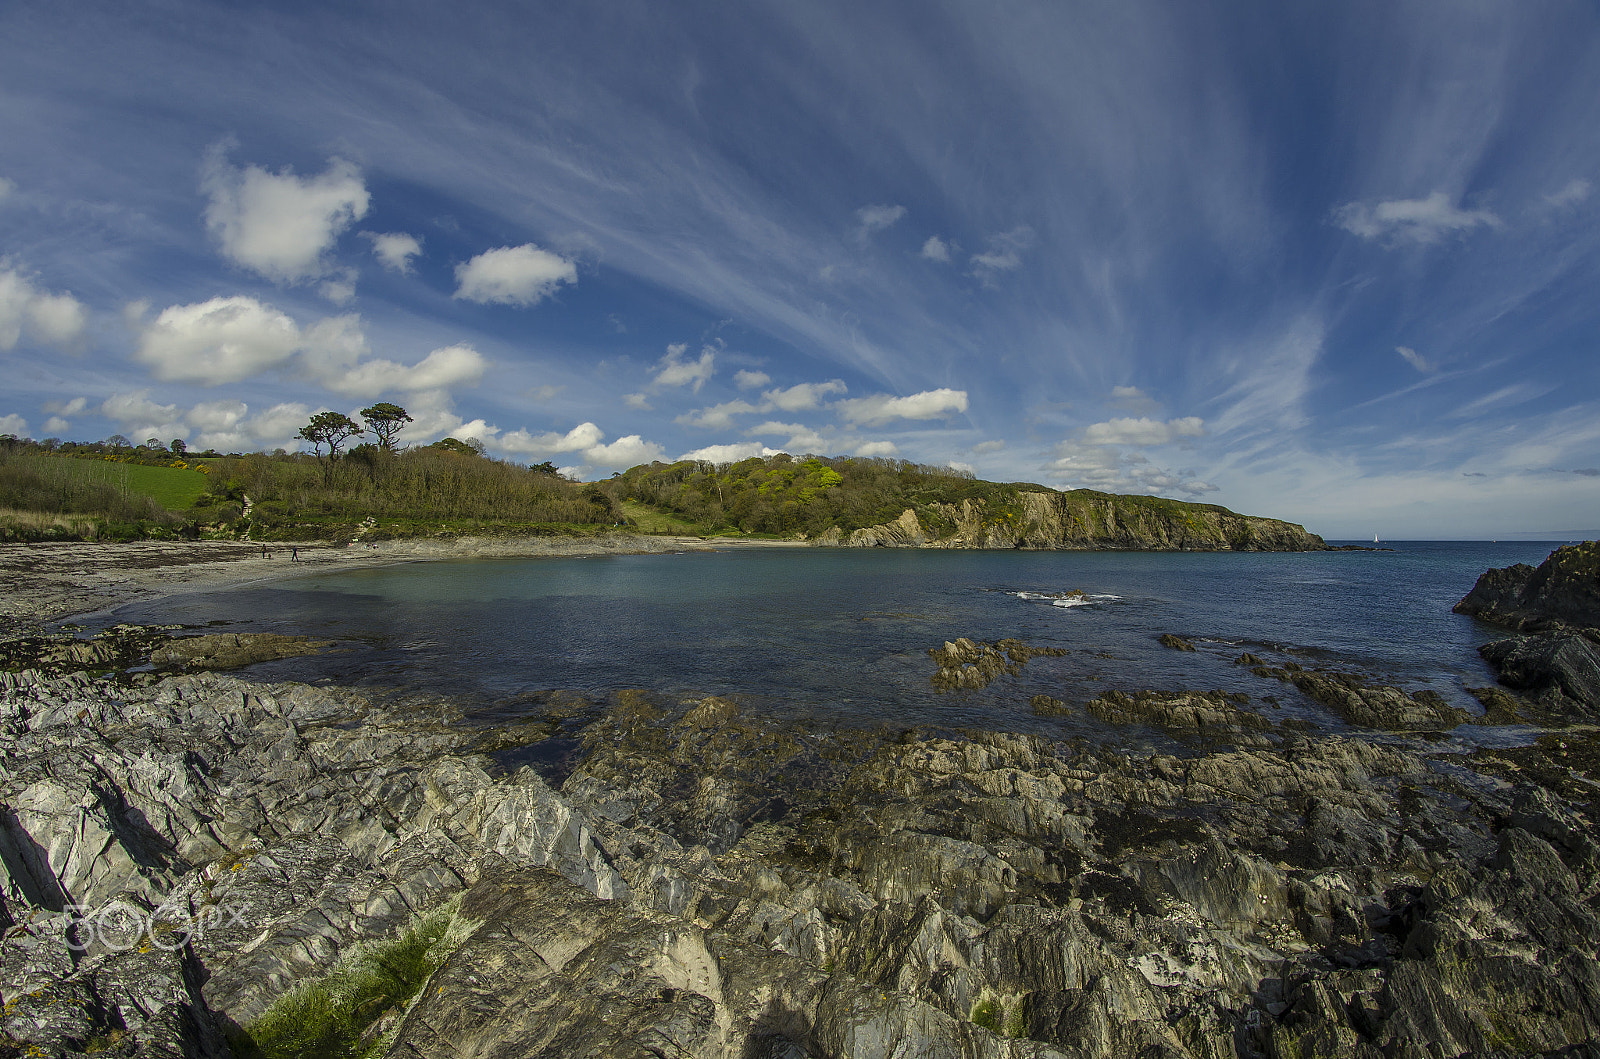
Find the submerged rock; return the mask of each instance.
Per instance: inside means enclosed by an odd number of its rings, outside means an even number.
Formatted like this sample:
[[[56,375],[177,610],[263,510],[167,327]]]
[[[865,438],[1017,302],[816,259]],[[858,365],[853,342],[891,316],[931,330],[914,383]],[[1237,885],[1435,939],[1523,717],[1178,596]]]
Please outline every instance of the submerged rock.
[[[1183,741],[1198,740],[1211,743],[1227,742],[1239,745],[1268,746],[1274,741],[1266,734],[1275,727],[1273,722],[1262,715],[1240,708],[1240,701],[1248,701],[1248,697],[1241,694],[1187,692],[1171,693],[1146,690],[1131,694],[1111,690],[1089,702],[1085,707],[1088,713],[1108,723],[1119,724],[1145,723]]]
[[[1263,665],[1254,655],[1244,654],[1235,664],[1250,665],[1252,674],[1292,684],[1311,699],[1329,708],[1346,723],[1359,727],[1394,732],[1437,732],[1448,731],[1476,719],[1472,713],[1452,706],[1436,692],[1426,689],[1409,692],[1395,686],[1369,684],[1357,675],[1326,670],[1307,670],[1295,664],[1276,667]]]
[[[307,637],[265,633],[234,633],[175,638],[150,652],[150,661],[154,666],[190,669],[225,670],[239,668],[258,662],[280,659],[313,653],[329,645],[332,641],[314,641]]]
[[[990,644],[962,637],[928,651],[938,668],[930,679],[934,687],[942,690],[983,688],[1001,675],[1018,675],[1030,659],[1042,656],[1058,657],[1067,654],[1066,649],[1034,647],[1015,639],[1003,639]]]

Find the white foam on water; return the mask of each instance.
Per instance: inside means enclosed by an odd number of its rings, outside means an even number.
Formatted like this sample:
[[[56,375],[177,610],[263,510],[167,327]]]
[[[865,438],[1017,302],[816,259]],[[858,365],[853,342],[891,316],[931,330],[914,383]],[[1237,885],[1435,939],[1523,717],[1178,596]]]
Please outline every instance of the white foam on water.
[[[1046,601],[1056,607],[1068,608],[1090,606],[1100,603],[1123,599],[1116,594],[1090,594],[1075,590],[1064,592],[1031,592],[1026,590],[1008,593],[1024,601]]]

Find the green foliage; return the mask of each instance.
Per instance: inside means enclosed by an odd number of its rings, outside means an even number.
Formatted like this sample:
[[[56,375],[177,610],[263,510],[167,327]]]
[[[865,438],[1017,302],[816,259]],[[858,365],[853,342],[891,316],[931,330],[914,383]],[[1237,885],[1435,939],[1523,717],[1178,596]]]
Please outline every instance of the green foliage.
[[[969,1014],[969,1021],[995,1034],[1014,1039],[1026,1037],[1028,999],[1027,995],[997,995],[985,989],[973,1004]]]
[[[986,501],[991,519],[1014,512],[1016,493],[1041,487],[980,482],[965,472],[890,459],[807,457],[799,460],[783,454],[718,466],[695,460],[635,467],[606,483],[616,499],[637,502],[709,529],[769,534],[820,533],[835,525],[846,531],[895,520],[908,506],[922,511],[933,503],[958,503],[968,498]]]
[[[982,999],[974,1003],[970,1013],[970,1022],[998,1035],[1001,1029],[1000,1019],[1001,1015],[1000,1006],[992,999]]]
[[[96,525],[117,526],[117,535],[146,536],[146,528],[169,531],[183,520],[172,509],[186,509],[206,490],[206,476],[194,471],[167,467],[155,467],[96,459],[82,459],[46,454],[34,446],[14,445],[0,447],[0,509],[60,516],[93,516]]]
[[[394,451],[394,438],[406,423],[413,422],[413,418],[401,406],[388,402],[378,402],[372,406],[362,409],[361,414],[368,430],[378,438],[378,447],[386,452]]]
[[[608,527],[622,520],[607,494],[594,486],[581,486],[547,471],[483,457],[468,445],[452,441],[398,453],[386,453],[374,446],[359,446],[328,471],[309,456],[253,454],[211,461],[211,496],[213,505],[252,499],[251,534],[254,539],[349,539],[366,519],[378,522],[365,538],[493,532],[528,533],[557,526]]]
[[[398,1019],[387,1033],[368,1032],[385,1016],[401,1013],[453,949],[459,946],[470,926],[455,919],[459,898],[417,920],[402,936],[386,944],[362,948],[335,966],[326,976],[298,985],[246,1027],[247,1038],[234,1041],[237,1050],[256,1059],[361,1059],[382,1054],[392,1042]]]

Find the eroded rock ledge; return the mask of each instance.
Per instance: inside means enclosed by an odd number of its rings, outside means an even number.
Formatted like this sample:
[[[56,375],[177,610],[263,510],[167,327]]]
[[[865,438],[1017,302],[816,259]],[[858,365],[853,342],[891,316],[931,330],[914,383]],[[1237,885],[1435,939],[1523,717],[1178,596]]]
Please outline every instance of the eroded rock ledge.
[[[413,1004],[370,1014],[396,1027],[391,1056],[1249,1056],[1590,1054],[1600,1026],[1600,848],[1593,823],[1599,766],[1590,733],[1574,729],[1531,748],[1438,756],[1358,737],[1310,737],[1224,703],[1104,697],[1110,723],[1192,723],[1237,738],[1151,757],[997,732],[816,731],[743,713],[735,703],[623,693],[602,702],[552,696],[515,729],[479,730],[447,703],[376,703],[353,692],[186,673],[140,687],[35,672],[0,676],[0,852],[6,871],[0,963],[6,1047],[62,1055],[113,1046],[122,1055],[222,1056],[249,1050],[243,1031],[283,991],[458,893],[471,932]],[[116,910],[153,928],[137,945],[111,930]]]

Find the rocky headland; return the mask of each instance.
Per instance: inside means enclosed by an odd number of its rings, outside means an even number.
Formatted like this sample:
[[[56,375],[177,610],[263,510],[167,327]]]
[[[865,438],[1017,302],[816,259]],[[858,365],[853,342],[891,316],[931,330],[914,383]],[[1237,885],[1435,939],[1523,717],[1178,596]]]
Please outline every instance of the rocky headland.
[[[1018,491],[1009,506],[1016,510],[998,511],[982,499],[966,499],[958,503],[930,503],[920,511],[909,507],[894,521],[847,532],[834,527],[812,539],[814,544],[859,547],[921,547],[999,549],[1178,551],[1316,551],[1328,548],[1322,538],[1298,525],[1274,519],[1242,515],[1218,506],[1077,490],[1067,493]]]

